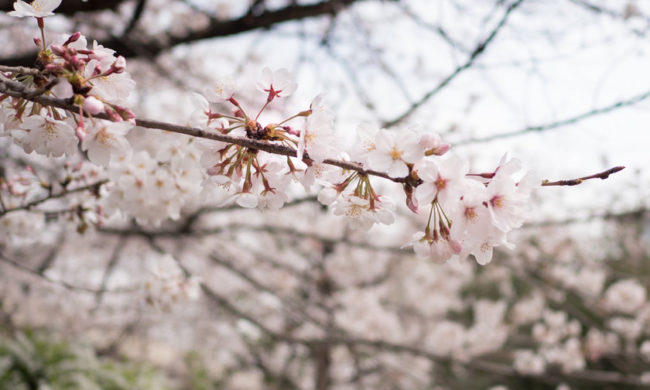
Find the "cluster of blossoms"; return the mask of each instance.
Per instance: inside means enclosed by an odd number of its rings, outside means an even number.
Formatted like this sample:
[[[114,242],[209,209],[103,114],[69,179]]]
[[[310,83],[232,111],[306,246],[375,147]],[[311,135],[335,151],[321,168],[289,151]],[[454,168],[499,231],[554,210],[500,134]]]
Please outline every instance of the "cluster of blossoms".
[[[161,308],[163,310],[171,310],[174,305],[184,301],[197,299],[200,293],[200,284],[198,279],[194,277],[185,277],[185,276],[174,258],[168,254],[161,256],[154,256],[149,259],[149,264],[150,274],[146,282],[144,291],[146,302],[153,306]]]
[[[202,189],[201,183],[203,178],[199,162],[199,156],[196,150],[188,145],[187,140],[178,140],[174,137],[167,141],[162,136],[160,141],[155,147],[148,150],[141,150],[126,158],[121,159],[110,165],[107,173],[111,183],[108,187],[108,194],[105,200],[105,210],[107,214],[121,214],[125,217],[134,217],[139,223],[158,225],[168,218],[176,219],[180,218],[182,208],[200,196]]]
[[[36,63],[39,72],[13,75],[23,86],[37,90],[40,94],[66,100],[78,107],[78,117],[66,111],[23,99],[1,95],[0,136],[9,136],[28,153],[34,152],[49,157],[70,156],[76,154],[79,145],[93,164],[108,166],[112,158],[129,155],[130,146],[124,135],[134,126],[134,114],[123,106],[130,93],[135,89],[135,83],[125,70],[126,62],[123,57],[115,55],[114,51],[94,42],[90,46],[85,37],[78,32],[68,36],[59,36],[46,46],[43,17],[51,15],[60,2],[43,0],[28,4],[21,1],[14,4],[16,10],[9,14],[16,17],[36,16],[43,38],[34,38],[35,44],[41,48]],[[110,121],[91,119],[91,115],[104,114]],[[7,79],[13,74],[9,73],[1,75]]]
[[[307,109],[280,121],[263,123],[262,113],[273,103],[292,94],[297,86],[288,71],[264,69],[256,87],[266,96],[263,105],[253,114],[237,100],[238,87],[232,78],[223,78],[203,96],[197,94],[190,124],[206,133],[226,137],[227,141],[203,140],[199,144],[203,151],[199,158],[194,147],[185,150],[174,146],[175,153],[166,153],[164,147],[133,152],[127,134],[136,122],[134,116],[123,104],[135,86],[125,69],[125,59],[95,42],[91,46],[80,33],[58,39],[46,47],[44,34],[34,41],[42,48],[37,59],[38,72],[2,74],[7,80],[12,77],[22,85],[73,104],[78,112],[70,112],[12,95],[1,95],[2,135],[8,136],[28,153],[34,152],[49,157],[71,156],[80,148],[90,162],[106,168],[111,182],[108,186],[107,212],[125,211],[139,222],[158,224],[166,218],[178,219],[183,206],[199,193],[215,195],[224,201],[233,201],[243,207],[279,208],[290,199],[292,184],[299,183],[309,192],[316,183],[320,186],[319,201],[330,206],[335,214],[348,217],[353,226],[368,230],[376,223],[393,224],[395,204],[388,196],[379,194],[372,185],[371,176],[379,176],[403,185],[407,207],[415,213],[429,214],[425,228],[414,235],[410,243],[418,255],[441,261],[473,255],[481,265],[491,261],[493,246],[509,246],[506,233],[522,224],[533,183],[516,160],[502,160],[491,173],[471,174],[468,164],[456,156],[441,158],[450,148],[437,134],[405,129],[391,131],[366,124],[359,125],[357,145],[350,153],[343,152],[334,128],[334,117],[318,96]],[[30,4],[18,2],[13,16],[35,16],[43,32],[43,17],[50,15],[59,2],[46,0]],[[231,109],[225,113],[215,109],[227,104]],[[195,169],[199,162],[203,170]]]
[[[211,182],[223,188],[243,207],[281,207],[289,198],[288,191],[290,183],[298,181],[308,190],[316,181],[321,187],[318,198],[321,203],[332,207],[334,214],[347,216],[355,227],[368,230],[374,223],[391,224],[394,220],[394,202],[387,196],[377,194],[369,177],[378,176],[403,184],[407,206],[415,213],[419,213],[421,204],[429,216],[424,231],[416,233],[410,243],[418,255],[441,261],[473,255],[481,265],[491,261],[493,246],[508,245],[506,234],[523,223],[533,184],[530,175],[525,175],[518,160],[503,159],[491,173],[470,174],[468,163],[455,156],[444,159],[438,157],[447,153],[450,147],[435,133],[419,133],[408,128],[392,131],[363,124],[358,127],[358,142],[351,153],[340,153],[340,140],[336,137],[333,116],[324,106],[321,98],[317,97],[307,109],[276,123],[260,124],[260,115],[276,98],[287,97],[296,87],[285,69],[273,72],[266,68],[257,87],[266,94],[266,101],[256,115],[249,115],[236,98],[237,89],[232,79],[222,79],[216,87],[197,99],[198,108],[192,116],[192,124],[206,131],[267,142],[295,151],[295,158],[264,153],[255,148],[227,143],[210,143],[201,159]],[[219,103],[229,103],[233,107],[227,114],[212,110]],[[305,118],[301,124],[290,125],[291,120]]]

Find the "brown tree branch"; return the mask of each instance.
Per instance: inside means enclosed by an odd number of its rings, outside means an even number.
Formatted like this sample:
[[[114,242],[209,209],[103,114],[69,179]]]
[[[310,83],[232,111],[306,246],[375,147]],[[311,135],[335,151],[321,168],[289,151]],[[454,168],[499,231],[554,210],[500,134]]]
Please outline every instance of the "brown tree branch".
[[[297,157],[296,150],[287,146],[249,138],[242,138],[196,128],[164,122],[145,119],[136,119],[136,125],[145,128],[169,131],[194,137],[214,140],[237,145],[244,147],[263,151],[273,154],[291,157]],[[49,96],[37,95],[36,91],[30,90],[21,83],[4,77],[0,77],[0,92],[10,96],[29,100],[43,105],[56,107],[76,113],[78,108],[64,99],[57,99]],[[363,168],[361,164],[355,162],[331,159],[325,159],[323,163],[347,170],[359,172],[360,174],[380,177],[394,182],[407,184],[414,188],[421,184],[421,180],[410,175],[405,177],[394,178],[383,172]],[[595,178],[605,179],[611,174],[621,170],[625,167],[615,167],[607,171],[594,175],[577,179],[567,180],[556,182],[543,181],[541,186],[575,185],[584,180]],[[306,152],[302,160],[309,165],[312,161]],[[97,118],[108,120],[108,116],[102,113],[93,116]]]
[[[574,179],[562,180],[551,182],[548,180],[543,180],[540,186],[572,186],[581,184],[583,181],[593,179],[599,179],[603,180],[607,179],[610,175],[620,171],[624,169],[624,166],[617,166],[606,170],[602,172],[579,178]]]
[[[282,8],[273,10],[266,10],[256,15],[247,14],[231,20],[222,20],[212,19],[207,27],[201,30],[187,31],[180,35],[171,35],[167,33],[154,36],[129,36],[128,45],[122,37],[112,37],[101,40],[103,46],[114,49],[119,55],[132,58],[141,56],[142,52],[133,48],[147,47],[147,56],[155,56],[178,45],[196,42],[202,40],[234,35],[259,29],[267,29],[282,23],[337,13],[356,2],[361,0],[326,0],[314,4],[304,5],[298,5],[294,3]],[[32,66],[37,55],[35,51],[26,54],[0,59],[2,64],[14,66]],[[104,2],[90,1],[89,4]],[[94,38],[88,38],[89,43]],[[112,0],[119,3],[120,1]]]
[[[71,189],[65,189],[55,194],[50,194],[42,198],[31,201],[20,206],[10,208],[6,209],[0,211],[0,217],[1,217],[7,214],[21,210],[29,210],[38,205],[47,201],[64,197],[68,195],[80,192],[89,191],[98,192],[101,186],[109,182],[105,179],[93,183]]]
[[[55,11],[56,14],[65,15],[73,15],[80,12],[92,12],[115,9],[126,0],[106,0],[98,1],[76,0],[64,0]],[[0,12],[6,12],[13,11],[15,0],[0,0]]]

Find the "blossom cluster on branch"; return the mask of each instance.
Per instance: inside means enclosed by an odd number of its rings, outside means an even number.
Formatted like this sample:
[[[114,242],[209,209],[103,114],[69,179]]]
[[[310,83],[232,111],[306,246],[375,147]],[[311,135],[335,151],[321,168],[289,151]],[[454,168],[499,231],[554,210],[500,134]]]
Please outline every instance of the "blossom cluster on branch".
[[[410,242],[418,255],[441,261],[473,255],[481,265],[491,261],[493,246],[509,246],[506,233],[522,224],[534,184],[517,160],[504,158],[491,173],[471,173],[467,162],[456,156],[441,158],[451,148],[436,133],[407,129],[390,131],[363,124],[359,126],[356,146],[350,151],[343,151],[334,127],[334,117],[318,96],[307,109],[278,122],[265,122],[261,117],[267,107],[292,94],[297,86],[288,71],[264,69],[257,85],[266,98],[262,107],[252,111],[240,104],[235,80],[226,77],[195,99],[196,110],[190,119],[190,124],[209,133],[259,141],[291,150],[290,156],[267,153],[256,148],[224,142],[202,140],[198,145],[173,146],[173,154],[160,144],[151,150],[134,150],[125,136],[135,125],[135,115],[123,105],[136,86],[126,70],[126,61],[112,50],[94,41],[91,46],[80,32],[57,38],[45,45],[44,17],[50,15],[59,2],[43,1],[30,4],[18,2],[12,16],[34,16],[43,34],[34,41],[41,48],[35,70],[25,73],[19,71],[2,73],[3,80],[20,83],[32,96],[43,95],[61,99],[74,105],[75,110],[65,110],[42,104],[21,96],[2,94],[2,135],[8,136],[27,153],[35,153],[49,157],[73,156],[80,149],[91,163],[105,168],[109,178],[104,213],[124,212],[141,222],[158,224],[166,218],[178,219],[183,205],[199,195],[233,201],[243,207],[279,208],[290,199],[292,183],[300,183],[308,192],[317,184],[320,188],[318,199],[336,214],[346,216],[354,227],[369,229],[374,223],[389,224],[394,221],[395,201],[375,190],[371,176],[378,175],[403,185],[406,203],[411,212],[428,214],[426,225]],[[331,160],[349,164],[353,169],[339,168]],[[218,104],[231,106],[229,110],[220,111],[215,108]]]

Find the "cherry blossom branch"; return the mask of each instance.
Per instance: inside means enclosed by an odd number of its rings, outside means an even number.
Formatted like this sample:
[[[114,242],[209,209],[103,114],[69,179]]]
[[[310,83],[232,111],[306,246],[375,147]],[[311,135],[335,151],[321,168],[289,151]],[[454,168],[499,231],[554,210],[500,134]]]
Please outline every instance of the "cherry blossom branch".
[[[101,186],[109,182],[108,178],[90,184],[78,187],[69,190],[64,188],[61,192],[54,194],[49,194],[48,196],[38,199],[29,202],[20,206],[10,208],[0,211],[0,217],[13,212],[21,210],[28,210],[40,204],[50,200],[64,197],[70,194],[87,191],[91,191],[97,193]]]
[[[572,186],[581,184],[583,181],[591,179],[599,179],[603,180],[607,179],[610,175],[620,171],[624,169],[624,166],[617,166],[606,170],[602,172],[579,178],[566,180],[562,180],[551,182],[548,180],[543,180],[541,186]]]
[[[385,127],[391,127],[397,125],[408,117],[431,98],[444,88],[461,73],[472,66],[479,56],[485,51],[486,47],[490,44],[505,25],[510,15],[524,0],[517,0],[508,6],[504,14],[499,22],[492,30],[486,38],[480,42],[472,52],[466,62],[459,66],[435,87],[416,102],[411,105],[406,111],[397,117],[391,120],[384,121],[382,125]]]
[[[136,125],[144,128],[161,130],[233,144],[274,154],[292,157],[297,157],[297,151],[290,147],[259,140],[232,136],[215,132],[207,131],[197,128],[147,119],[135,119]],[[40,104],[60,108],[76,114],[78,108],[64,99],[59,99],[48,96],[39,95],[34,91],[28,89],[21,83],[0,76],[0,92],[10,96],[26,99]],[[416,187],[421,183],[418,179],[410,176],[394,178],[383,172],[363,168],[360,163],[333,159],[326,159],[322,163],[357,172],[366,175],[380,177],[398,183],[408,184],[412,187]],[[543,181],[541,186],[562,185],[576,185],[580,181],[595,178],[605,179],[610,174],[620,171],[624,167],[617,167],[593,176],[556,182]],[[100,119],[111,120],[106,114],[102,113],[92,116]],[[307,152],[302,159],[307,163],[312,163]],[[11,70],[11,67],[4,67]]]
[[[169,131],[194,137],[214,140],[237,145],[278,155],[293,157],[297,156],[296,150],[286,146],[248,138],[237,137],[219,133],[206,131],[198,128],[145,119],[135,119],[136,125],[145,128]],[[64,99],[59,99],[48,96],[38,96],[34,94],[35,91],[30,90],[20,83],[0,77],[0,92],[10,96],[26,99],[44,105],[63,109],[75,113],[80,109]],[[365,169],[359,164],[354,162],[332,159],[325,159],[323,163],[347,170],[357,171],[362,174],[380,177],[398,183],[409,183],[414,187],[418,185],[418,181],[410,177],[398,178],[389,177],[388,173]],[[102,113],[92,116],[99,119],[111,120],[106,114]],[[306,152],[302,160],[308,163],[312,162]]]
[[[41,71],[37,69],[33,68],[26,67],[20,66],[12,66],[0,65],[0,71],[3,72],[8,72],[20,74],[31,75],[36,75],[41,74]]]
[[[74,285],[65,281],[52,278],[46,275],[23,264],[23,262],[13,259],[7,256],[0,250],[0,261],[1,261],[23,272],[26,272],[50,283],[58,285],[68,290],[74,291],[78,291],[87,293],[98,294],[101,290]],[[112,294],[119,293],[132,293],[138,290],[131,288],[125,289],[101,291],[104,293]]]

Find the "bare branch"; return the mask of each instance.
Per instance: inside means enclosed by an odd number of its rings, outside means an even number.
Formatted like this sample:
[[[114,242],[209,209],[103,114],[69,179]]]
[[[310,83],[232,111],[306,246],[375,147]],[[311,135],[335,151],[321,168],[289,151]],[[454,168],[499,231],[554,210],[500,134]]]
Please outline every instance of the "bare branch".
[[[108,183],[108,179],[106,179],[86,185],[82,186],[72,189],[65,189],[58,193],[54,194],[50,194],[45,197],[31,201],[23,205],[8,209],[0,211],[0,217],[13,212],[21,210],[28,210],[42,203],[49,201],[49,200],[61,198],[71,194],[87,191],[91,191],[97,193],[102,185]]]
[[[80,12],[90,12],[115,9],[126,0],[104,0],[100,1],[74,0],[67,0],[62,2],[56,10],[56,14],[71,15]],[[16,2],[13,0],[0,0],[0,12],[8,12],[14,10],[13,4]]]
[[[634,105],[650,98],[650,91],[646,92],[628,99],[619,101],[607,106],[594,109],[575,116],[542,125],[533,126],[529,126],[522,129],[493,135],[481,138],[477,138],[469,139],[455,143],[453,146],[459,146],[471,144],[489,142],[494,140],[508,138],[534,132],[540,132],[554,129],[579,122],[592,117],[608,113],[620,108]]]
[[[591,179],[599,179],[603,180],[607,179],[610,175],[620,171],[624,169],[624,166],[617,166],[599,173],[574,179],[562,180],[551,182],[548,180],[543,180],[540,186],[572,186],[581,184],[583,181]]]
[[[502,18],[499,22],[486,38],[480,42],[472,52],[466,62],[456,68],[453,72],[440,82],[437,86],[427,93],[419,100],[411,105],[412,106],[403,113],[394,119],[382,122],[384,127],[391,127],[397,125],[411,115],[411,114],[444,88],[461,73],[472,66],[478,57],[484,52],[486,48],[494,39],[505,24],[510,15],[524,0],[517,0],[507,8]]]
[[[63,280],[54,279],[43,273],[41,273],[37,270],[32,269],[25,265],[20,261],[10,258],[0,251],[0,261],[22,271],[35,276],[50,283],[58,285],[68,290],[75,291],[79,291],[88,293],[97,294],[100,290],[74,285]],[[108,291],[106,293],[114,294],[117,293],[126,293],[131,294],[138,289],[123,289]]]

